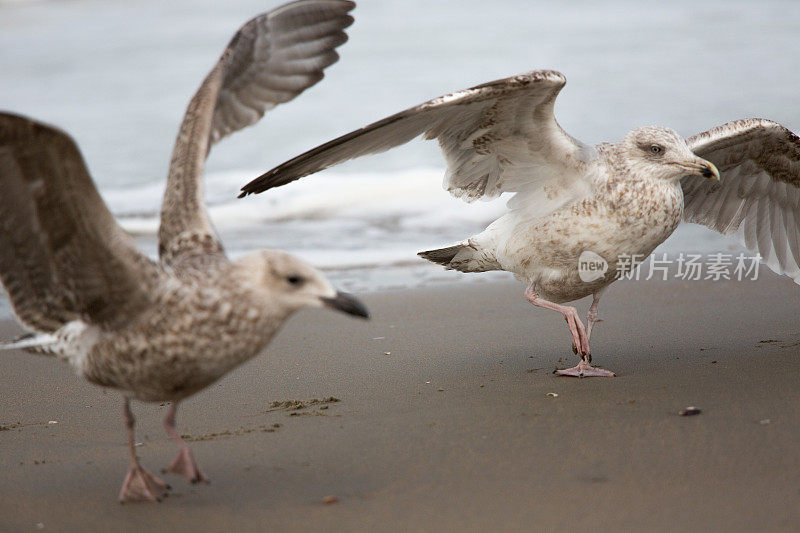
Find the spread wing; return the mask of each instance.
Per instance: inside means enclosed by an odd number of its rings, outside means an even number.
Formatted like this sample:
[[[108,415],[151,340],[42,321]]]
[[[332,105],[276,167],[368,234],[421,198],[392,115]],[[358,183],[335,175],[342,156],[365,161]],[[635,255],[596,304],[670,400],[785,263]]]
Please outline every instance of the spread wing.
[[[594,150],[567,135],[556,122],[553,112],[556,97],[567,81],[559,72],[543,70],[530,72],[491,82],[434,99],[347,134],[311,150],[267,172],[243,187],[241,196],[264,191],[353,158],[385,151],[422,135],[427,139],[437,139],[447,161],[447,171],[443,186],[455,196],[470,201],[481,197],[492,198],[504,192],[539,191],[549,185],[548,193],[571,190],[576,186],[576,169],[594,156]]]
[[[130,238],[117,224],[96,190],[75,142],[62,131],[17,115],[0,112],[0,178],[3,184],[0,199],[0,277],[17,315],[27,326],[40,331],[53,331],[71,320],[80,319],[110,327],[125,322],[148,305],[159,275],[159,269],[138,250]]]
[[[793,133],[779,124],[763,119],[744,119],[725,124],[687,139],[687,145],[697,155],[714,163],[721,173],[721,183],[689,176],[682,180],[685,200],[684,220],[701,224],[724,234],[737,234],[750,252],[760,254],[771,269],[789,276],[800,284],[800,139]]]
[[[347,41],[344,30],[354,21],[347,13],[356,6],[353,2],[341,0],[298,0],[254,18],[241,27],[189,103],[174,148],[162,210],[159,234],[159,250],[162,262],[173,265],[187,257],[223,255],[223,250],[205,209],[202,176],[206,157],[212,145],[224,137],[258,121],[266,111],[281,103],[289,101],[322,79],[324,69],[339,60],[335,48]]]

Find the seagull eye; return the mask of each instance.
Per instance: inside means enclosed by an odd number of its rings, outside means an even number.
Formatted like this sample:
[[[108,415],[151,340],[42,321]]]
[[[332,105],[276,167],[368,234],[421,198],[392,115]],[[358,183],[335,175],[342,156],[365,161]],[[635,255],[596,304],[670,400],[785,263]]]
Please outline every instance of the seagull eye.
[[[664,148],[663,146],[654,144],[649,147],[649,151],[653,154],[656,155],[660,155],[664,153]]]
[[[286,278],[286,281],[291,285],[295,286],[299,286],[303,284],[305,280],[300,276],[296,275],[291,275]]]

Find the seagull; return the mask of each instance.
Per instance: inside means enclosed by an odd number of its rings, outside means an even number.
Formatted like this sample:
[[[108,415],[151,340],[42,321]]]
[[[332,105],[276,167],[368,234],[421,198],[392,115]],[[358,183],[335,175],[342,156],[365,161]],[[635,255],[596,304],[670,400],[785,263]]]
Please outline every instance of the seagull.
[[[702,224],[726,235],[737,235],[750,251],[759,253],[771,269],[800,283],[800,141],[794,133],[772,121],[760,119],[737,120],[685,139],[665,127],[641,127],[630,132],[619,142],[589,146],[568,135],[556,121],[553,111],[556,97],[567,81],[563,74],[550,70],[538,70],[495,81],[436,98],[325,143],[270,170],[243,187],[240,197],[277,187],[355,157],[382,152],[416,138],[437,139],[448,165],[443,186],[454,196],[469,201],[494,198],[503,193],[512,193],[506,212],[483,231],[453,246],[419,253],[425,259],[462,272],[509,271],[525,285],[525,299],[535,306],[561,312],[569,326],[574,352],[582,358],[574,368],[556,370],[556,375],[613,377],[615,373],[591,365],[590,336],[598,318],[598,302],[605,288],[651,252],[671,235],[682,220]],[[585,327],[574,306],[562,305],[592,295]],[[582,275],[580,264],[585,258],[597,266],[596,275]]]
[[[143,468],[135,452],[134,427],[131,399],[147,402],[172,402],[163,425],[180,450],[176,458],[164,471],[181,475],[193,483],[209,481],[175,428],[177,405],[259,353],[291,314],[299,309],[325,307],[367,319],[367,310],[355,297],[336,291],[320,272],[294,257],[277,250],[259,250],[233,261],[227,258],[204,206],[202,180],[204,161],[212,144],[225,136],[258,121],[267,109],[288,101],[323,78],[323,69],[337,61],[336,47],[344,43],[353,2],[337,0],[299,0],[251,19],[237,33],[189,103],[173,152],[161,214],[158,264],[143,254],[115,220],[94,185],[76,143],[64,131],[15,114],[0,112],[0,177],[4,186],[0,201],[0,276],[17,318],[32,332],[2,346],[55,356],[67,362],[87,381],[121,391],[131,463],[119,494],[120,502],[160,500],[170,488],[163,480]]]

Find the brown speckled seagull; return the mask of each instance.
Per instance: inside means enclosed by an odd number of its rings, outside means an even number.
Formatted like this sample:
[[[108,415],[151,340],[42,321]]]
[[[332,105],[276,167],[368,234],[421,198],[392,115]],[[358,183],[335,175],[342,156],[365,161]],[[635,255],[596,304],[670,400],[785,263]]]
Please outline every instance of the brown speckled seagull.
[[[252,19],[238,31],[189,104],[174,148],[161,215],[158,264],[145,257],[114,219],[95,188],[77,146],[65,132],[13,114],[0,113],[0,178],[4,187],[0,199],[0,275],[18,319],[34,332],[4,346],[54,355],[70,363],[80,376],[96,384],[122,391],[131,463],[119,495],[120,501],[158,500],[168,492],[167,484],[141,466],[134,449],[134,421],[129,401],[172,402],[164,422],[165,429],[179,447],[178,457],[165,469],[195,482],[207,480],[175,428],[175,414],[179,402],[206,387],[261,351],[292,312],[307,307],[328,307],[366,319],[368,311],[353,297],[336,291],[320,272],[290,255],[276,250],[260,250],[233,261],[228,259],[212,227],[204,205],[202,179],[205,158],[214,141],[258,121],[267,109],[288,101],[323,78],[323,69],[339,59],[334,49],[345,42],[353,2],[336,0],[299,0]]]
[[[448,165],[443,185],[452,195],[468,200],[496,197],[505,192],[516,193],[508,202],[509,211],[482,232],[454,246],[420,253],[423,258],[462,272],[509,271],[526,285],[525,296],[532,305],[557,311],[566,318],[573,340],[573,350],[582,357],[578,365],[555,373],[573,376],[614,376],[612,372],[591,366],[590,338],[602,291],[639,258],[644,258],[673,233],[681,220],[702,224],[724,234],[737,234],[749,250],[760,253],[769,267],[800,282],[800,139],[781,125],[762,119],[737,120],[684,140],[673,131],[662,127],[643,127],[630,132],[621,142],[588,146],[565,133],[553,117],[555,99],[567,81],[561,73],[543,70],[506,78],[437,98],[352,132],[309,151],[269,171],[242,188],[242,196],[279,186],[352,158],[384,151],[420,136],[438,140]],[[561,305],[593,294],[585,328],[574,307]],[[597,275],[582,275],[579,263],[585,253],[589,264],[608,267]]]

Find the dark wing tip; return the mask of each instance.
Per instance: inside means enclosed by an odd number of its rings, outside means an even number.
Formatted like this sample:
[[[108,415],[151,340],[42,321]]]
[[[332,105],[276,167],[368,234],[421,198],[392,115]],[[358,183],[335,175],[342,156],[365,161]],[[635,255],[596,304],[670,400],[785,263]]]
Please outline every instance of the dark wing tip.
[[[262,173],[262,175],[254,179],[245,185],[241,188],[241,192],[238,198],[242,198],[249,195],[259,193],[264,191],[271,187],[269,186],[262,188],[262,183],[267,175]]]
[[[275,174],[275,168],[263,174],[249,182],[240,189],[242,191],[238,197],[241,198],[253,194],[257,194],[287,183],[294,180],[284,180],[276,179]]]
[[[350,27],[354,22],[354,17],[350,15],[345,15],[341,17],[342,23],[341,30],[344,30]],[[345,39],[342,44],[347,41],[348,37],[346,33],[345,34]]]

